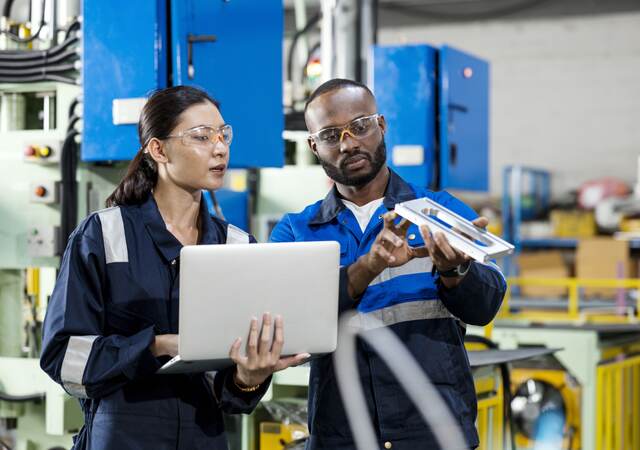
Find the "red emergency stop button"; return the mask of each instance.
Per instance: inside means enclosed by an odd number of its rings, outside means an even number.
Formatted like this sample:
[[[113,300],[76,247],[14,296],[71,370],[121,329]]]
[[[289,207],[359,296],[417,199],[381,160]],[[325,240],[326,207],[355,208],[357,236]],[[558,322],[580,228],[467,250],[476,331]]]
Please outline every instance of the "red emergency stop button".
[[[47,193],[47,189],[43,186],[38,186],[34,189],[34,193],[36,197],[41,197],[39,198],[45,197]]]
[[[24,151],[24,155],[27,157],[32,157],[36,156],[37,152],[36,148],[33,146],[27,146]]]

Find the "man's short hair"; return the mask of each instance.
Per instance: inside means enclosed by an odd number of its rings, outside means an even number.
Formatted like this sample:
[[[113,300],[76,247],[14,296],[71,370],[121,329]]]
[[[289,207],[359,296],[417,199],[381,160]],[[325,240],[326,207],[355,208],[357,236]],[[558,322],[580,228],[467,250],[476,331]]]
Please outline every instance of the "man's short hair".
[[[315,99],[321,95],[343,88],[350,87],[354,87],[364,89],[373,99],[374,96],[370,89],[365,85],[359,82],[353,80],[340,78],[336,78],[327,81],[314,90],[306,102],[304,110],[306,114],[306,112],[310,103]]]

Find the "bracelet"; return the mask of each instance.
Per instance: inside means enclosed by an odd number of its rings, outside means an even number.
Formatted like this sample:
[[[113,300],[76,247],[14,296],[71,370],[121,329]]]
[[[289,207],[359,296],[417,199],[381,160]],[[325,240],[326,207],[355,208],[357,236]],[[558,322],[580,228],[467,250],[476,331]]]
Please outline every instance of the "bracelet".
[[[238,389],[242,392],[254,392],[258,390],[261,386],[261,383],[254,386],[248,386],[244,387],[239,385],[236,381],[234,376],[232,376],[234,385]]]

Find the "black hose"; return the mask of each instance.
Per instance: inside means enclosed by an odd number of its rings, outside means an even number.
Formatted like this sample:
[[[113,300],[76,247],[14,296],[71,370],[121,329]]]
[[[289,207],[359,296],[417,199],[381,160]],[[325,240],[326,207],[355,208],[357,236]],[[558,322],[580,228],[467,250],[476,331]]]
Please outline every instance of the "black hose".
[[[76,67],[74,63],[66,63],[68,64],[63,64],[47,66],[43,66],[21,69],[14,68],[6,70],[0,69],[0,76],[15,76],[19,77],[33,75],[45,75],[51,73],[68,72],[66,71],[76,70]]]
[[[38,402],[45,399],[45,393],[41,393],[25,395],[14,395],[8,394],[4,392],[0,392],[0,401],[4,401],[12,403]]]
[[[33,60],[17,61],[13,60],[9,61],[2,61],[2,68],[6,68],[25,69],[44,66],[47,66],[62,62],[73,57],[78,57],[76,50],[72,49],[59,54],[37,60]]]
[[[80,102],[80,101],[79,97],[75,97],[72,101],[69,106],[68,111],[68,116],[71,120],[75,115],[75,109]],[[70,128],[73,128],[69,126],[66,131],[70,131]]]
[[[69,237],[75,228],[77,220],[77,183],[76,176],[78,157],[78,145],[74,138],[80,133],[76,130],[72,129],[68,131],[62,147],[60,166],[61,170],[61,191],[62,189],[61,202],[60,249],[60,255],[63,252]]]
[[[67,131],[68,132],[74,129],[77,122],[81,120],[81,117],[74,114],[73,113],[70,117],[69,115],[69,120],[68,124]]]
[[[78,37],[74,36],[68,39],[67,39],[58,45],[46,50],[36,51],[26,51],[4,50],[0,51],[0,61],[15,61],[38,60],[49,58],[65,50],[70,45],[79,41]]]
[[[69,37],[72,31],[73,31],[80,28],[80,23],[78,19],[76,19],[70,24],[69,24],[65,33],[65,39],[66,41]]]
[[[14,0],[6,0],[4,5],[2,15],[3,17],[8,19],[9,18],[11,14],[11,10],[14,2]]]
[[[287,67],[287,80],[291,81],[292,77],[293,57],[295,49],[297,45],[298,40],[305,34],[311,30],[322,18],[321,12],[319,12],[312,17],[302,29],[296,31],[294,35],[288,52]]]
[[[41,5],[41,15],[40,22],[38,28],[35,33],[31,36],[27,38],[21,38],[14,34],[9,31],[3,30],[3,32],[7,35],[9,39],[19,43],[29,43],[33,41],[38,38],[45,24],[45,8],[46,0],[42,0]],[[10,10],[8,14],[4,16],[8,19],[9,18]],[[10,5],[9,10],[12,9]]]
[[[46,74],[46,75],[15,77],[0,76],[0,83],[9,83],[32,82],[55,81],[74,85],[78,84],[75,78],[60,75],[52,74]]]

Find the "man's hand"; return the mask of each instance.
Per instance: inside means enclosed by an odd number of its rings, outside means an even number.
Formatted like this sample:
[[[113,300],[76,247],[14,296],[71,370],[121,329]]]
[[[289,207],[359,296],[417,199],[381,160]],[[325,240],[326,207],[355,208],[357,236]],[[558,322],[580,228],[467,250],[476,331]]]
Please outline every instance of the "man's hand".
[[[396,212],[389,212],[383,215],[384,225],[383,230],[379,233],[367,254],[363,256],[366,267],[371,273],[378,274],[388,267],[397,267],[405,264],[416,256],[426,256],[426,252],[424,255],[416,253],[415,249],[409,246],[406,237],[407,230],[411,224],[408,220],[404,219],[397,225],[393,222],[397,217]]]
[[[427,226],[421,226],[420,231],[425,243],[425,247],[435,266],[438,271],[443,272],[454,268],[460,265],[471,262],[471,258],[467,255],[451,246],[443,232],[436,232],[432,236]],[[458,285],[463,277],[451,278],[440,277],[443,283],[446,287],[453,287]],[[471,223],[480,228],[485,228],[489,222],[486,217],[479,217]]]
[[[409,245],[406,236],[408,229],[411,223],[404,218],[397,226],[394,222],[397,217],[396,213],[391,211],[383,215],[384,224],[383,228],[376,238],[368,253],[362,256],[348,268],[349,284],[349,293],[352,298],[356,298],[362,294],[372,280],[387,267],[397,267],[405,264],[415,257],[428,257],[428,250],[424,247],[414,248]]]

